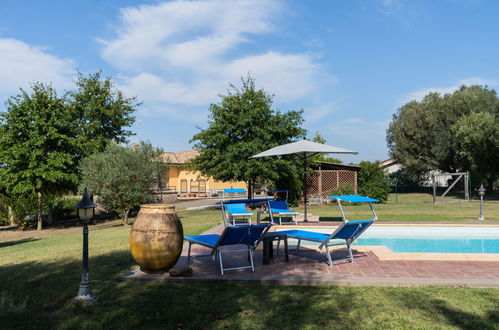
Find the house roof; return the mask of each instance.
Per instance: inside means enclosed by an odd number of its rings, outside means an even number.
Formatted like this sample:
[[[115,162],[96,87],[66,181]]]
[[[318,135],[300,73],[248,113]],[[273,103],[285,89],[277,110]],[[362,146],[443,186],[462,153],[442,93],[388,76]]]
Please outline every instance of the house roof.
[[[398,163],[395,158],[391,158],[380,162],[379,165],[379,166],[383,168],[396,164],[398,164]]]
[[[164,152],[162,155],[162,159],[166,162],[170,164],[184,164],[195,157],[199,155],[199,152],[196,150],[183,150],[185,151],[173,152]]]

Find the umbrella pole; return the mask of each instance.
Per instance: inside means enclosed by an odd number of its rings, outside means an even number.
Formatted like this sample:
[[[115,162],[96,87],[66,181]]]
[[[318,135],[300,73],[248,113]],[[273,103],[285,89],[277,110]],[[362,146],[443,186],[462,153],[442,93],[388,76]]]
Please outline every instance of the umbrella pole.
[[[307,155],[308,154],[304,153],[304,222],[306,222],[308,221],[307,216]]]

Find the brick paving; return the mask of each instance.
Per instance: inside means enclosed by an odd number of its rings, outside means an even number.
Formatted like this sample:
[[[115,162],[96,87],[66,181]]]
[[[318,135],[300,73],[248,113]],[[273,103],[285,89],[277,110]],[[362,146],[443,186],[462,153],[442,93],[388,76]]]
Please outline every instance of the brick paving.
[[[326,262],[326,255],[314,250],[302,251],[299,255],[290,251],[289,262],[284,262],[284,256],[282,252],[268,265],[262,265],[262,250],[258,248],[255,252],[255,273],[248,269],[226,271],[224,276],[220,275],[218,261],[208,257],[194,258],[189,265],[193,270],[194,276],[189,278],[173,278],[166,275],[151,275],[143,273],[137,269],[122,276],[121,280],[202,281],[238,281],[261,282],[288,284],[334,284],[403,286],[430,285],[485,287],[499,287],[499,261],[416,261],[399,260],[383,261],[370,252],[354,251],[355,264],[348,261],[337,261],[334,266],[329,267]],[[225,267],[243,265],[248,263],[247,256],[232,253],[223,255]],[[193,244],[192,254],[206,254],[210,250]],[[181,267],[187,265],[185,248],[176,267]],[[340,259],[347,256],[346,250],[339,250],[333,254],[333,258]]]

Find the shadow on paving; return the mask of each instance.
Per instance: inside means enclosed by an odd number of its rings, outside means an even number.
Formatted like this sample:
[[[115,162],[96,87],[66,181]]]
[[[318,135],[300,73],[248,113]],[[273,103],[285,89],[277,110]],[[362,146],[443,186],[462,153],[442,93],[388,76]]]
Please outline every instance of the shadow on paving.
[[[91,257],[90,266],[92,285],[95,293],[99,298],[96,306],[83,308],[73,303],[72,299],[77,293],[80,280],[81,260],[63,259],[51,262],[30,262],[0,266],[0,278],[3,282],[0,294],[7,298],[8,302],[0,303],[0,323],[2,329],[19,328],[55,329],[60,328],[135,328],[202,329],[229,328],[233,329],[250,328],[281,328],[292,329],[325,327],[330,328],[359,328],[371,326],[376,313],[384,313],[383,300],[398,301],[405,306],[401,310],[417,310],[417,314],[429,315],[438,311],[445,323],[461,327],[490,328],[498,318],[491,311],[487,318],[481,319],[457,309],[430,296],[410,293],[412,289],[396,288],[361,288],[330,286],[283,286],[211,283],[167,283],[117,282],[115,278],[134,264],[129,251],[119,251],[103,255]],[[382,296],[381,300],[372,296],[372,291]],[[396,318],[403,319],[399,309]],[[26,301],[26,307],[16,308]],[[493,299],[492,290],[489,299]]]

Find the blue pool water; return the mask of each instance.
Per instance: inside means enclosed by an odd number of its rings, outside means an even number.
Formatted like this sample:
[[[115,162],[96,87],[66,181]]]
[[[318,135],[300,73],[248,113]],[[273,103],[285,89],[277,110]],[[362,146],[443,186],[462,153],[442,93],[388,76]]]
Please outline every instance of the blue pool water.
[[[403,238],[360,238],[352,245],[380,245],[385,246],[396,252],[410,252],[433,253],[495,253],[499,254],[499,239],[438,239],[434,238],[430,239],[418,238],[419,239]]]
[[[395,252],[434,253],[480,253],[499,254],[499,226],[405,226],[383,225],[374,224],[352,245],[379,246],[385,246]],[[302,229],[331,234],[335,228],[328,228],[324,227],[315,229],[304,228]]]

